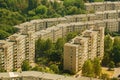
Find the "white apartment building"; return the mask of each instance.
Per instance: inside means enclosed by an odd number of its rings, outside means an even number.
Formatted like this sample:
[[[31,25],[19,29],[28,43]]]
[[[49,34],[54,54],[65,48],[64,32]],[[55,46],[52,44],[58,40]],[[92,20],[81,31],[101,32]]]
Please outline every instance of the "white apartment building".
[[[0,40],[0,68],[7,71],[12,71],[13,69],[13,52],[14,54],[13,49],[13,44],[14,43],[3,40]]]
[[[25,43],[26,41],[26,37],[27,36],[18,34],[14,34],[9,37],[10,40],[9,41],[14,43],[13,46],[13,53],[14,51],[13,56],[13,64],[14,70],[16,70],[20,68],[21,68],[21,66],[23,62],[25,59],[26,50],[25,52],[26,47]]]

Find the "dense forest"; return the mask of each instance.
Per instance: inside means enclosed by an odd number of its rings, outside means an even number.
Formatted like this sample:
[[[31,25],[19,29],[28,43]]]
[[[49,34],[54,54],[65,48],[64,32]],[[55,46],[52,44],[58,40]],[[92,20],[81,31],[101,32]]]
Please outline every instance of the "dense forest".
[[[3,39],[16,32],[18,30],[13,27],[13,26],[24,22],[27,21],[34,19],[48,18],[59,17],[67,15],[79,14],[86,13],[84,5],[85,2],[92,2],[105,1],[103,0],[59,0],[60,1],[62,2],[58,2],[58,0],[51,1],[53,0],[0,0],[0,39]],[[110,1],[114,1],[116,0],[112,0]]]
[[[60,3],[56,1],[52,2],[54,1],[42,0],[0,0],[0,39],[4,39],[5,38],[11,34],[15,33],[17,31],[13,26],[21,23],[27,21],[34,19],[49,18],[56,17],[60,17],[66,15],[78,14],[85,13],[84,6],[84,1],[82,0],[64,0],[62,4],[62,2]]]

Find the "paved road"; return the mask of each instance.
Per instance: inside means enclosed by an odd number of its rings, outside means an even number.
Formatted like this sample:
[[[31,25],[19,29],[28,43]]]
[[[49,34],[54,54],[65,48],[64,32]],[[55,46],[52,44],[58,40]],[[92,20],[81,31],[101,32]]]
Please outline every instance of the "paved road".
[[[119,68],[115,68],[115,70],[113,76],[114,77],[118,77],[119,74],[120,76],[120,66]]]

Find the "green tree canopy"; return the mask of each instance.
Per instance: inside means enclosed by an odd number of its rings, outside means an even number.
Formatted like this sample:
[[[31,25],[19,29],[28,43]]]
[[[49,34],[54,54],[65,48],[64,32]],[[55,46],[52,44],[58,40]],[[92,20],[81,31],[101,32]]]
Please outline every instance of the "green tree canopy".
[[[106,35],[105,37],[104,44],[104,49],[107,53],[108,52],[112,49],[113,43],[112,39],[111,39],[110,35]]]
[[[47,12],[47,7],[43,5],[41,5],[37,7],[35,11],[37,15],[38,14],[45,15]]]
[[[102,68],[101,70],[101,67],[100,60],[97,58],[96,57],[93,61],[93,67],[95,75],[95,77],[100,76]]]
[[[23,62],[21,69],[22,67],[22,71],[26,71],[30,70],[30,65],[28,60],[26,60],[24,61]]]
[[[0,39],[3,39],[9,36],[10,34],[2,30],[0,30]]]
[[[59,73],[59,70],[58,65],[54,64],[52,64],[51,66],[50,64],[50,69],[54,71],[55,73]]]
[[[94,75],[94,71],[92,62],[89,60],[85,61],[85,62],[82,68],[82,74],[85,76],[89,77],[93,77]]]
[[[119,37],[115,37],[114,40],[113,48],[111,56],[113,60],[116,64],[120,62],[120,38]]]
[[[75,37],[77,34],[76,32],[71,32],[67,34],[66,39],[67,42]]]
[[[112,61],[110,61],[109,65],[108,63],[109,70],[111,70],[115,67],[115,63]]]

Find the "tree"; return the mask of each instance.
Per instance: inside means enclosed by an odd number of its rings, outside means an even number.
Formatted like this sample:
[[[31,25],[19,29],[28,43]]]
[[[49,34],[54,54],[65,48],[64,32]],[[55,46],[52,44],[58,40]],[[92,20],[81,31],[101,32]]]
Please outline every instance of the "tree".
[[[50,17],[55,13],[56,13],[54,9],[50,7],[49,9],[48,7],[47,16]]]
[[[84,2],[83,0],[75,0],[74,6],[79,7],[77,8],[85,9]]]
[[[115,37],[114,40],[113,48],[111,56],[113,60],[115,63],[116,64],[120,62],[120,38],[119,37]]]
[[[24,60],[22,66],[21,65],[22,71],[26,71],[30,70],[30,65],[28,60]]]
[[[111,34],[108,28],[106,26],[105,28],[105,35],[107,35]]]
[[[76,6],[78,8],[84,9],[84,1],[82,0],[64,0],[63,3],[65,7],[74,6]]]
[[[55,45],[55,49],[58,50],[59,50],[59,49],[63,51],[64,43],[65,45],[65,40],[63,38],[59,38],[56,43]]]
[[[107,66],[110,61],[111,57],[110,57],[113,46],[113,42],[110,36],[111,35],[106,35],[104,41],[104,56],[102,61],[102,65],[105,66]]]
[[[118,78],[113,78],[110,80],[118,80]]]
[[[28,6],[28,0],[23,0],[25,1],[21,0],[11,0],[7,1],[9,0],[4,0],[5,2],[6,4],[7,2],[7,9],[11,10],[12,11],[16,11],[23,12],[27,10]]]
[[[63,4],[65,7],[72,6],[73,6],[74,2],[74,0],[64,0],[63,3]]]
[[[36,66],[31,69],[34,71],[44,71],[44,68],[39,66]]]
[[[7,8],[7,5],[4,0],[0,0],[0,8]]]
[[[0,30],[0,39],[3,39],[9,36],[10,34],[2,30]]]
[[[118,67],[120,67],[120,62],[115,65]]]
[[[66,39],[67,42],[75,37],[77,34],[76,32],[71,32],[67,34]]]
[[[107,74],[102,74],[101,77],[103,80],[109,80],[109,75]]]
[[[39,39],[36,41],[35,48],[35,52],[36,54],[35,55],[36,59],[41,56],[42,58],[44,54],[43,55],[45,44],[44,46],[45,42],[46,41]]]
[[[94,2],[103,2],[105,0],[94,0]]]
[[[45,6],[48,4],[48,0],[41,0],[42,5],[46,5]]]
[[[44,46],[45,50],[49,50],[52,49],[53,45],[51,40],[49,39],[48,38],[45,42],[45,48]]]
[[[37,7],[39,3],[39,0],[28,0],[28,6],[29,4],[28,9],[29,10],[31,10]]]
[[[44,44],[44,53],[46,57],[49,57],[51,55],[53,47],[53,44],[51,40],[49,39],[47,39]]]
[[[91,77],[95,76],[94,75],[93,65],[90,60],[89,60],[85,61],[85,62],[82,68],[82,72],[83,76]]]
[[[31,16],[35,16],[36,15],[35,11],[32,10],[28,12],[28,15]]]
[[[77,14],[79,13],[78,10],[79,9],[75,6],[70,6],[68,12],[67,13],[68,15]]]
[[[95,77],[100,76],[101,72],[101,68],[100,61],[98,58],[95,58],[93,62],[93,66]]]
[[[114,46],[113,49],[112,54],[112,58],[113,60],[116,64],[120,62],[120,48]]]
[[[102,61],[102,65],[105,66],[107,66],[110,61],[110,54],[106,52],[104,52],[104,56]]]
[[[59,73],[59,69],[57,65],[56,64],[52,64],[51,66],[50,64],[50,69],[54,71],[55,73]]]
[[[119,37],[115,37],[114,40],[113,47],[116,46],[119,48],[120,46],[120,38]]]
[[[6,71],[1,65],[0,68],[0,72],[6,72]]]
[[[111,35],[106,35],[105,37],[104,44],[104,48],[105,52],[110,52],[112,48],[113,44],[113,42],[110,36]]]
[[[112,61],[110,61],[109,65],[108,63],[109,70],[113,70],[113,69],[115,66],[114,62]]]
[[[41,5],[37,7],[35,11],[37,15],[38,14],[45,15],[47,12],[47,7],[43,5]]]
[[[63,58],[63,52],[60,50],[53,50],[53,51],[50,56],[50,60],[56,62],[62,62]]]

